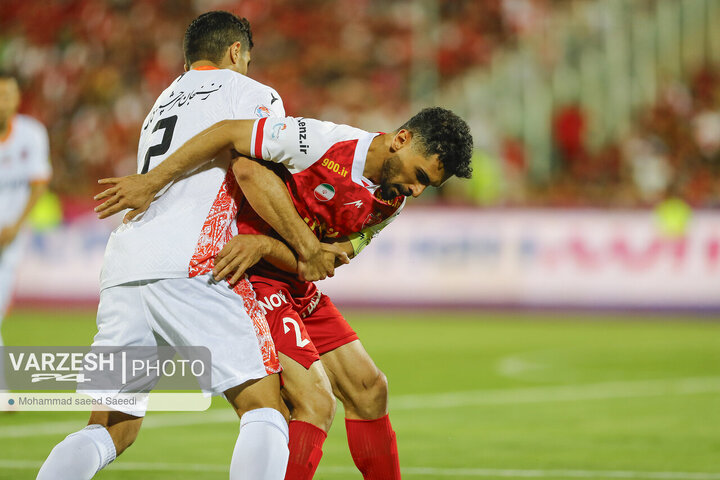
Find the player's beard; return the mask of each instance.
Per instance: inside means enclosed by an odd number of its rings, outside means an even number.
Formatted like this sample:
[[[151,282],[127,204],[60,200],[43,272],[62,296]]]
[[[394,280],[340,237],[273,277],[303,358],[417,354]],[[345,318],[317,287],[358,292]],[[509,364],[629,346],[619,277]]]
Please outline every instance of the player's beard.
[[[393,183],[392,179],[397,177],[401,170],[401,161],[398,155],[394,155],[384,161],[381,171],[378,193],[380,198],[387,201],[391,200],[401,195],[408,196],[410,192],[404,192],[401,185],[397,183]]]

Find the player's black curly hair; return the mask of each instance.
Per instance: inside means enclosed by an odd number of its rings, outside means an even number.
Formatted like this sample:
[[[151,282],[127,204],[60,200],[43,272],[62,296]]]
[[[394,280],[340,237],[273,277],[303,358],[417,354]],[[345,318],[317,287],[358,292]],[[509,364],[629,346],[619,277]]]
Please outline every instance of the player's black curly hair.
[[[472,168],[470,162],[473,151],[473,140],[469,127],[465,121],[451,111],[440,107],[424,108],[399,128],[409,130],[413,135],[413,139],[417,148],[427,155],[437,154],[448,176],[454,175],[463,178],[470,178],[472,174]]]
[[[242,43],[243,47],[249,50],[254,46],[249,21],[245,18],[241,18],[227,11],[210,11],[199,16],[191,22],[185,33],[183,45],[186,63],[188,67],[196,61],[207,60],[217,63],[221,61],[229,46],[238,41]]]

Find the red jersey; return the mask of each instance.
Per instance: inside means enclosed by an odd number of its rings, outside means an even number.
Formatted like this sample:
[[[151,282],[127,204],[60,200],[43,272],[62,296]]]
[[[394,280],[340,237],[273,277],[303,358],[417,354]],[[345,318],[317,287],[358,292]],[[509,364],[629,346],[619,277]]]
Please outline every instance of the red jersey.
[[[279,163],[275,169],[285,183],[297,210],[319,239],[330,239],[349,235],[380,223],[398,213],[404,203],[404,197],[400,196],[387,202],[373,195],[378,187],[363,176],[366,158],[370,144],[377,133],[370,133],[353,127],[310,119],[286,117],[282,118],[263,118],[256,122],[251,147],[255,157]],[[316,288],[313,283],[300,281],[295,274],[282,271],[262,261],[249,271],[252,282],[284,283],[293,296],[303,297],[315,295]],[[240,205],[237,217],[238,234],[261,234],[279,236],[252,209],[246,201]]]

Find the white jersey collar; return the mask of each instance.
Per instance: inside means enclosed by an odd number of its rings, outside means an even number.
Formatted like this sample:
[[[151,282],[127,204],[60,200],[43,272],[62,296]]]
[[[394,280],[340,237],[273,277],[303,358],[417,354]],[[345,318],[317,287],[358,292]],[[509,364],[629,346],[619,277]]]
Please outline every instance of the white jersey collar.
[[[356,146],[355,155],[353,159],[351,175],[353,182],[363,186],[373,192],[379,187],[372,182],[363,175],[363,174],[370,145],[372,141],[380,133],[374,133],[366,132],[366,135],[360,137]]]

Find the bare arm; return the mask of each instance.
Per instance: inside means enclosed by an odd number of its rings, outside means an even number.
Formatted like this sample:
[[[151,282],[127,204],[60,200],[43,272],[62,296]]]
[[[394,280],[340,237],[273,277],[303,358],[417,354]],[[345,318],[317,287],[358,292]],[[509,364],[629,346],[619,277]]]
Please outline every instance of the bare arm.
[[[35,205],[44,192],[46,191],[48,182],[46,181],[34,181],[30,183],[30,195],[21,214],[15,223],[6,226],[0,230],[0,250],[1,250],[11,243],[17,236],[23,224],[26,220]]]
[[[234,160],[233,171],[240,187],[251,206],[275,231],[279,233],[298,254],[297,267],[296,271],[302,280],[315,281],[334,274],[335,258],[328,259],[318,239],[312,232],[304,220],[300,218],[295,208],[286,186],[280,178],[266,166],[254,160],[244,157],[239,157]],[[345,253],[338,249],[330,249],[339,257],[341,263],[347,263],[344,258]]]
[[[250,235],[240,234],[231,239],[216,256],[213,272],[215,279],[219,281],[227,277],[229,282],[234,284],[240,279],[244,272],[262,258],[277,268],[292,273],[297,273],[298,267],[298,261],[295,253],[284,243],[278,239],[263,235]],[[321,243],[323,254],[327,262],[335,262],[335,268],[350,261],[337,256],[338,247],[348,255],[352,255],[352,247],[348,241],[342,242]]]
[[[126,222],[146,210],[158,192],[173,180],[213,159],[220,153],[233,147],[239,152],[245,155],[250,155],[251,136],[255,120],[226,120],[217,123],[196,135],[158,165],[145,174],[136,174],[123,177],[101,179],[97,183],[111,186],[93,198],[97,200],[108,199],[95,208],[99,218],[105,218],[128,208],[132,209],[125,217]]]
[[[262,258],[279,269],[287,272],[296,273],[298,269],[298,261],[296,256],[290,248],[284,243],[276,239],[267,236],[268,240],[268,249]],[[349,263],[349,259],[352,258],[352,247],[349,242],[322,242],[321,247],[327,262],[335,261],[335,268]],[[338,251],[346,255],[338,255]]]
[[[254,265],[262,258],[266,259],[282,270],[293,272],[297,272],[297,261],[294,253],[283,242],[265,235],[248,235],[240,234],[231,239],[216,256],[213,274],[217,281],[228,278],[229,283],[234,284],[240,279],[247,269]]]

